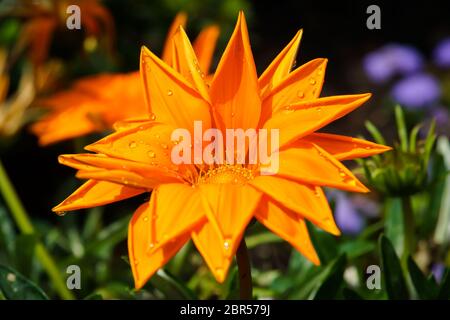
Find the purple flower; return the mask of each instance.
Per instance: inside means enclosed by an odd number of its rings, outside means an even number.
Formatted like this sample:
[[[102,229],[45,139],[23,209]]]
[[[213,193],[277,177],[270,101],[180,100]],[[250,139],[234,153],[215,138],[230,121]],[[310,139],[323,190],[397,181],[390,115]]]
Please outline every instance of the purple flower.
[[[347,196],[342,193],[337,193],[334,198],[336,199],[335,216],[336,222],[341,231],[345,234],[351,234],[351,235],[359,233],[363,229],[364,225],[364,220],[358,212],[352,202]]]
[[[396,74],[400,74],[404,75],[412,73],[422,69],[423,63],[423,57],[414,47],[405,45],[395,44],[388,44],[373,52],[366,55],[363,62],[364,68],[369,78],[373,81],[379,83],[385,82]]]
[[[434,277],[438,283],[440,283],[442,279],[445,269],[445,268],[444,264],[440,263],[433,264],[431,271]]]
[[[439,82],[432,76],[424,73],[420,73],[405,78],[396,83],[392,89],[391,94],[394,100],[403,106],[412,109],[416,109],[428,106],[440,99],[441,91]]]
[[[436,123],[438,127],[443,127],[447,125],[450,121],[450,117],[448,109],[444,107],[440,106],[433,108],[432,112],[431,113],[432,117],[436,120]]]
[[[433,52],[433,60],[436,65],[442,67],[446,68],[450,67],[450,37],[446,38],[439,43],[438,44],[435,48]]]

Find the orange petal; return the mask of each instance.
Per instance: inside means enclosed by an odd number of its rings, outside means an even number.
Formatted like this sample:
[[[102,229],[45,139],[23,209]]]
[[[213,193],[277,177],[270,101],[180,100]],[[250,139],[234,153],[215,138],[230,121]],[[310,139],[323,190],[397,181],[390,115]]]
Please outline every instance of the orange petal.
[[[183,182],[182,177],[175,171],[170,170],[164,167],[121,159],[108,157],[102,154],[75,154],[71,155],[60,155],[58,159],[60,163],[70,166],[82,171],[96,171],[104,169],[109,170],[125,170],[138,175],[152,183],[154,185],[158,185],[162,183],[179,182]]]
[[[178,183],[168,183],[160,186],[154,190],[152,194],[154,204],[153,216],[150,216],[151,235],[150,239],[152,248],[157,249],[173,239],[183,234],[188,233],[190,234],[194,227],[207,220],[203,207],[201,197],[198,190],[187,185]]]
[[[297,182],[274,176],[258,176],[249,183],[268,196],[273,200],[296,213],[302,217],[311,221],[319,227],[332,234],[339,235],[340,232],[334,221],[332,213],[327,200],[323,192],[320,187],[301,184]]]
[[[311,143],[302,140],[285,150],[280,151],[279,156],[279,169],[276,175],[292,179],[307,184],[321,186],[326,186],[356,192],[370,192],[342,163],[341,163],[321,148]]]
[[[206,263],[216,279],[219,283],[223,283],[225,280],[233,257],[229,255],[224,255],[223,252],[224,242],[217,232],[214,226],[208,221],[197,227],[192,233],[192,239],[198,250],[205,260]]]
[[[176,128],[185,128],[193,131],[194,120],[202,121],[204,128],[209,128],[211,124],[211,120],[208,102],[204,100],[197,90],[188,83],[181,75],[171,68],[146,48],[144,46],[141,52],[141,75],[144,83],[145,95],[152,119],[167,124],[172,125]]]
[[[320,261],[309,236],[309,235],[305,221],[300,217],[291,211],[281,208],[271,201],[263,201],[255,215],[258,220],[268,228],[287,241],[310,261],[316,265],[320,265]]]
[[[271,63],[259,78],[259,83],[261,90],[262,96],[265,96],[267,92],[265,91],[269,91],[276,86],[290,73],[295,61],[297,54],[298,49],[302,35],[303,31],[299,30],[294,37],[282,51],[278,55]]]
[[[171,170],[175,170],[179,169],[181,174],[186,166],[175,166],[171,159],[171,152],[173,144],[170,138],[173,130],[174,129],[169,126],[154,122],[148,122],[143,124],[116,132],[84,148],[87,150],[107,155],[111,157],[118,158],[165,167]]]
[[[223,184],[202,184],[198,186],[203,197],[204,203],[204,209],[210,222],[222,240],[222,253],[226,256],[233,256],[236,251],[242,236],[248,223],[251,219],[255,209],[260,199],[261,193],[248,185],[225,183]]]
[[[166,38],[162,54],[161,56],[163,61],[167,63],[168,65],[172,65],[172,55],[173,57],[172,49],[173,51],[172,42],[172,38],[180,26],[184,27],[186,26],[187,16],[184,12],[179,12],[176,16],[173,21],[166,36]]]
[[[129,129],[141,126],[142,125],[146,125],[150,123],[152,121],[147,117],[128,118],[128,119],[120,121],[115,122],[113,126],[114,130],[116,131],[120,131]]]
[[[340,161],[366,157],[382,153],[390,150],[393,148],[364,140],[346,136],[323,133],[314,133],[303,138],[303,140],[313,143],[325,150],[335,158]]]
[[[71,107],[64,110],[54,112],[46,116],[31,126],[31,131],[38,136],[40,145],[44,146],[64,140],[82,136],[99,130],[103,127],[100,123],[96,123],[94,114],[88,112],[89,108],[87,106],[75,107]],[[94,101],[88,105],[95,111],[97,102]]]
[[[165,183],[164,178],[158,177],[154,179],[150,179],[142,176],[133,172],[122,170],[100,169],[96,170],[81,170],[77,172],[76,177],[80,179],[89,179],[105,181],[123,185],[125,186],[150,190],[156,187],[161,183]]]
[[[213,107],[213,111],[218,115],[215,117],[220,129],[231,128],[239,128],[245,130],[249,128],[256,128],[258,124],[261,107],[261,102],[258,81],[254,62],[250,46],[244,14],[240,12],[238,20],[235,29],[218,65],[211,86],[210,94]]]
[[[324,71],[327,63],[327,59],[315,59],[301,66],[291,73],[275,87],[266,91],[266,95],[263,97],[261,123],[262,124],[274,114],[283,107],[285,107],[298,102],[312,100],[318,98],[320,94],[324,79]]]
[[[90,180],[86,182],[61,203],[52,209],[53,211],[58,212],[70,211],[105,205],[111,203],[127,199],[145,192],[145,190],[128,187],[118,184],[102,181]]]
[[[287,106],[276,114],[264,124],[264,128],[271,129],[280,129],[280,148],[303,137],[308,135],[313,132],[338,119],[357,108],[369,99],[372,94],[359,94],[357,95],[331,96],[310,101],[301,102],[291,106]]]
[[[217,40],[219,36],[219,31],[220,33],[219,27],[215,25],[211,25],[203,29],[199,34],[193,44],[193,47],[196,54],[197,55],[200,68],[206,75],[209,72],[216,45]]]
[[[151,218],[145,218],[153,216],[154,208],[152,202],[140,206],[134,214],[130,222],[128,232],[128,246],[129,258],[135,283],[136,290],[142,288],[151,276],[169,260],[189,239],[189,234],[180,235],[179,237],[155,250],[149,251],[151,240]]]
[[[195,53],[192,47],[188,37],[182,27],[180,27],[173,37],[174,50],[173,51],[174,56],[173,59],[173,68],[183,75],[185,79],[189,81],[192,86],[197,89],[203,99],[209,102],[210,100],[208,90],[204,79],[205,75],[201,69]]]

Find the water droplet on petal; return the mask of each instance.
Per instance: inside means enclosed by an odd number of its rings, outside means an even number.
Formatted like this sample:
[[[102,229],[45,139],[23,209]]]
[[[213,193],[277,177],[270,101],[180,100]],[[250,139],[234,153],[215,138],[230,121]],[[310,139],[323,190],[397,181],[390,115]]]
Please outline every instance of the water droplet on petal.
[[[146,216],[142,219],[146,222],[149,220],[148,217],[149,216]]]
[[[137,144],[135,141],[131,141],[128,146],[130,147],[128,148],[136,148]]]
[[[173,91],[172,90],[168,90],[167,93],[168,96],[172,96],[173,95]]]
[[[311,78],[309,82],[311,85],[315,85],[316,84],[316,80],[313,78]]]
[[[303,91],[299,90],[297,93],[297,96],[302,99],[303,98],[305,97],[305,93]]]
[[[321,112],[322,111],[321,107],[317,107],[316,110],[316,111]]]
[[[230,248],[230,241],[229,240],[225,240],[224,243],[224,249],[227,250]]]
[[[156,153],[153,151],[148,151],[147,155],[151,158],[155,158],[156,157]]]
[[[166,144],[161,144],[161,147],[164,149],[168,149],[168,145]]]
[[[153,113],[151,113],[150,116],[150,120],[154,121],[156,119],[156,115]]]

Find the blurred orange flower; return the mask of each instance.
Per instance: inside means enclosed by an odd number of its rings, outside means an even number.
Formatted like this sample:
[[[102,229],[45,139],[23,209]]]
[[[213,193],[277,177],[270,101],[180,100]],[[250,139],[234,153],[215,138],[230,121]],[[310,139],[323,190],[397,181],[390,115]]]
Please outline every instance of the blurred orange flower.
[[[147,115],[139,71],[126,74],[105,74],[88,77],[77,81],[70,89],[56,94],[39,102],[42,105],[49,109],[49,113],[33,125],[31,129],[39,138],[39,144],[45,145],[80,136],[94,132],[112,128],[113,124],[117,121],[135,117],[143,117]],[[199,64],[206,73],[209,69],[219,32],[217,26],[210,26],[201,31],[194,44],[195,51],[199,58]],[[172,66],[173,52],[172,37],[178,27],[186,25],[186,16],[183,12],[176,16],[169,30],[162,55],[163,60]]]
[[[54,34],[59,30],[66,30],[66,21],[69,15],[66,11],[70,5],[77,5],[80,9],[81,13],[81,25],[85,33],[86,39],[97,38],[104,34],[106,36],[108,47],[111,49],[113,43],[114,33],[114,21],[109,11],[97,0],[42,0],[38,1],[22,0],[18,0],[12,8],[11,14],[25,18],[26,22],[23,27],[20,39],[18,43],[20,46],[27,47],[27,51],[33,64],[38,66],[46,61]]]
[[[141,71],[151,120],[123,122],[116,126],[116,132],[86,147],[91,153],[59,156],[59,161],[78,170],[77,177],[90,180],[52,210],[59,212],[107,204],[153,190],[150,200],[137,209],[129,225],[128,250],[136,288],[141,288],[151,276],[171,258],[189,239],[193,241],[217,280],[223,282],[247,226],[253,217],[288,242],[315,264],[319,264],[319,260],[308,234],[306,220],[335,235],[339,234],[322,187],[330,187],[357,192],[368,192],[366,187],[339,161],[377,154],[386,151],[388,147],[355,138],[315,132],[320,128],[352,111],[369,99],[370,94],[345,95],[319,98],[324,78],[326,59],[315,59],[291,71],[301,36],[301,32],[287,45],[258,79],[249,41],[244,14],[240,13],[236,26],[209,85],[198,65],[195,52],[182,28],[174,35],[172,67],[144,47],[141,54]],[[203,128],[234,129],[279,129],[279,149],[275,150],[280,159],[278,172],[274,175],[261,175],[261,164],[174,164],[170,152],[181,142],[170,139],[175,128],[184,128],[192,131],[194,121],[202,121]]]

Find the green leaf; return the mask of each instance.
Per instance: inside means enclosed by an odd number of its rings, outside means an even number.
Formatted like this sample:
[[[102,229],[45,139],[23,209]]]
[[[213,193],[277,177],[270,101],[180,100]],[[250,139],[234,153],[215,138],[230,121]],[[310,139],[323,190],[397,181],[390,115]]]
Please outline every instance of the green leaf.
[[[390,241],[393,245],[397,254],[400,256],[402,254],[404,245],[404,228],[402,207],[402,203],[400,198],[386,198],[384,206],[384,211],[385,219],[384,217],[385,229],[385,235]]]
[[[388,238],[381,234],[379,241],[381,256],[382,267],[387,294],[390,299],[397,300],[408,299],[409,297],[407,288],[400,262],[392,245]]]
[[[448,226],[450,223],[450,197],[447,195],[450,194],[450,175],[447,174],[444,182],[442,195],[439,207],[438,220],[434,234],[434,241],[438,244],[444,246],[449,242],[450,237],[448,233]],[[444,167],[447,171],[450,170],[450,144],[447,137],[439,137],[437,144],[437,150],[442,156],[444,164]]]
[[[0,265],[0,290],[3,294],[6,299],[13,300],[48,300],[48,296],[35,284],[16,271],[6,266]]]
[[[346,255],[343,254],[332,264],[328,273],[325,279],[320,286],[315,295],[314,299],[319,300],[327,300],[336,298],[342,286],[343,282],[343,276],[345,269],[347,261]]]
[[[251,249],[259,245],[264,244],[281,242],[284,240],[283,239],[271,232],[267,231],[263,231],[256,234],[253,234],[246,237],[246,242],[248,250],[249,249]]]
[[[384,138],[380,132],[373,123],[368,120],[365,122],[365,126],[368,131],[369,131],[376,143],[384,145],[386,145],[386,142]]]
[[[149,282],[151,286],[157,289],[163,293],[166,299],[196,299],[194,294],[185,284],[163,269],[160,269],[156,274],[152,276]]]
[[[15,255],[14,260],[16,269],[23,274],[28,276],[31,274],[35,248],[37,243],[38,239],[37,235],[33,234],[22,234],[17,236],[15,243]]]
[[[421,299],[433,299],[437,296],[438,289],[437,285],[432,282],[428,281],[428,280],[414,261],[410,255],[407,262],[409,274],[418,295]]]
[[[95,292],[93,293],[92,293],[85,297],[84,300],[103,300],[103,299],[102,295]]]
[[[416,152],[417,137],[420,130],[422,126],[422,124],[418,124],[411,130],[410,134],[409,143],[409,152],[414,153]]]
[[[442,279],[441,284],[437,298],[438,299],[442,300],[446,300],[450,299],[450,268],[446,268],[446,270]]]
[[[5,208],[0,205],[0,245],[5,248],[9,258],[13,257],[14,251],[14,246],[16,235],[13,223]]]
[[[404,115],[402,108],[398,105],[396,105],[395,108],[395,115],[398,133],[399,138],[401,147],[401,149],[404,153],[408,151],[408,137],[407,132]]]

